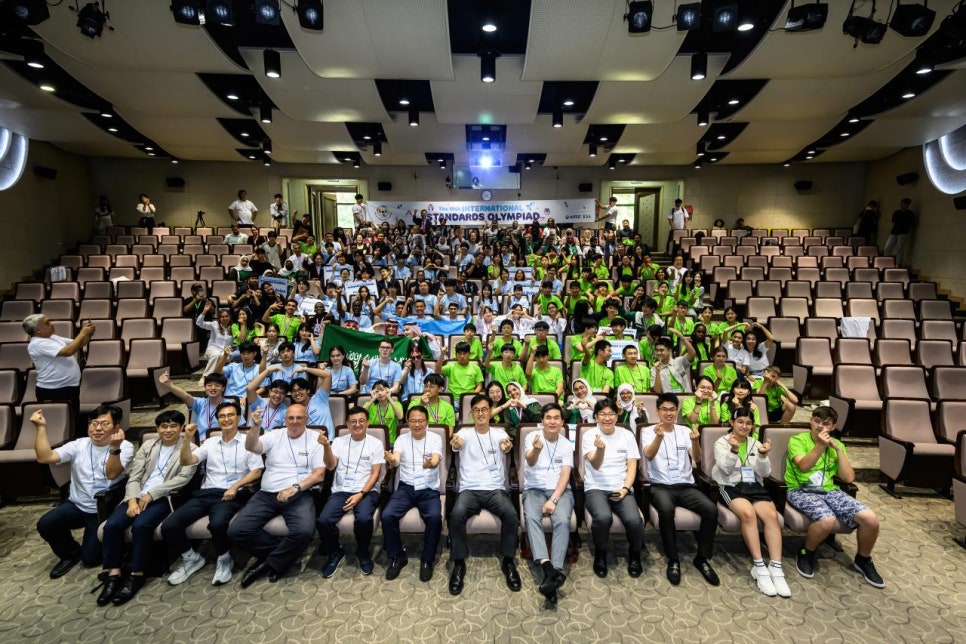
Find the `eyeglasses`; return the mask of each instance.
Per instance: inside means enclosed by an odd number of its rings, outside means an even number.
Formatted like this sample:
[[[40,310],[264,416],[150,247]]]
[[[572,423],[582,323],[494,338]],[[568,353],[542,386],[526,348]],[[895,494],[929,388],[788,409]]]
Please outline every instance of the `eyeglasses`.
[[[664,413],[672,413],[677,412],[677,408],[665,407],[660,407],[657,411]]]
[[[487,407],[479,407],[477,408],[472,408],[472,413],[477,414],[489,413],[491,408]]]
[[[229,412],[225,413],[217,414],[216,418],[220,420],[224,420],[233,418],[237,417],[238,414],[234,412]]]
[[[159,429],[180,429],[181,425],[177,423],[163,423],[159,425],[158,426]]]
[[[89,426],[94,427],[105,428],[109,428],[113,425],[113,421],[109,420],[98,421],[96,420],[89,421]]]
[[[599,417],[608,418],[615,417],[618,415],[612,411],[602,411],[597,413],[598,418]]]

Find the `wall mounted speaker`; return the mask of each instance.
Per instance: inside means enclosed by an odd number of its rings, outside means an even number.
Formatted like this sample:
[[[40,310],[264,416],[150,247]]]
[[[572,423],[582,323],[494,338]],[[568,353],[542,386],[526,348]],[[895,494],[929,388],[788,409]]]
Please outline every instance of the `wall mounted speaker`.
[[[896,179],[898,185],[902,186],[910,184],[916,182],[919,178],[919,174],[915,172],[909,172],[897,176]]]
[[[810,180],[799,180],[794,183],[794,187],[797,192],[802,192],[806,191],[811,190],[813,186],[813,182]]]
[[[34,173],[38,176],[45,179],[53,180],[57,178],[58,171],[55,169],[40,165],[35,165],[33,168]]]
[[[593,183],[586,182],[578,184],[578,191],[584,193],[593,191]]]
[[[966,210],[966,196],[961,196],[959,197],[954,197],[953,201],[955,208],[959,210]]]
[[[178,177],[169,177],[165,179],[166,187],[169,188],[184,188],[186,182],[184,178]]]
[[[377,185],[378,190],[381,191],[388,192],[392,190],[392,186],[391,182],[378,182]]]

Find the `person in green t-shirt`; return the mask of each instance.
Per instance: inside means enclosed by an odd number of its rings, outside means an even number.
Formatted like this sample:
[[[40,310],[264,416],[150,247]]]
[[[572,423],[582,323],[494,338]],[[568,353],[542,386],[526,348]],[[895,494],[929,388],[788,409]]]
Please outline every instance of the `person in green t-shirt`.
[[[370,425],[379,425],[387,427],[388,442],[391,446],[396,440],[399,419],[404,418],[402,405],[392,397],[388,383],[382,380],[378,380],[372,385],[371,398],[363,406],[367,411]]]
[[[735,367],[727,362],[728,358],[728,352],[725,347],[719,346],[712,352],[712,364],[707,366],[703,369],[702,374],[712,379],[717,394],[724,394],[730,392],[733,384],[738,379],[739,375]]]
[[[547,313],[547,308],[550,303],[555,303],[559,308],[563,308],[563,302],[553,292],[553,282],[550,280],[544,280],[541,284],[540,291],[537,295],[536,300],[540,310],[540,313],[546,315]]]
[[[520,364],[514,361],[515,354],[513,345],[508,344],[504,344],[501,348],[500,354],[501,360],[495,363],[492,362],[492,354],[487,355],[484,365],[486,370],[490,375],[492,380],[499,382],[505,387],[509,382],[516,381],[521,382],[526,380],[524,372]]]
[[[695,388],[695,396],[684,398],[681,409],[681,414],[687,424],[692,430],[701,425],[716,425],[720,423],[719,414],[719,408],[715,394],[713,381],[706,376],[699,376]]]
[[[677,329],[683,336],[690,336],[694,328],[694,321],[688,315],[688,303],[682,300],[677,301],[671,314],[667,320],[666,325],[668,329]]]
[[[764,369],[762,378],[755,383],[755,390],[766,397],[767,405],[767,416],[770,423],[777,423],[786,424],[790,423],[794,415],[799,398],[792,392],[785,388],[780,382],[781,372],[780,368],[774,365],[770,365]]]
[[[521,357],[522,351],[522,343],[512,335],[514,327],[512,320],[504,319],[499,326],[500,336],[491,335],[488,344],[488,348],[487,357],[501,353],[503,345],[506,344],[513,347],[514,351],[514,357],[517,358]]]
[[[451,435],[456,423],[454,406],[447,401],[440,398],[440,394],[445,384],[445,380],[440,374],[431,373],[426,376],[423,384],[424,388],[422,393],[410,399],[409,406],[420,405],[426,409],[428,414],[428,422],[432,425],[442,425],[447,426]]]
[[[657,274],[661,267],[651,261],[651,257],[649,254],[645,254],[643,258],[643,262],[639,270],[638,278],[643,283],[649,280],[655,279]]]
[[[477,328],[475,324],[471,323],[467,323],[464,327],[463,332],[466,341],[470,346],[470,360],[483,360],[483,346],[481,341],[477,334]]]
[[[280,335],[286,338],[291,342],[294,342],[301,324],[301,320],[295,315],[298,308],[298,303],[293,300],[289,300],[284,303],[278,302],[269,307],[262,316],[262,323],[275,323],[279,329]],[[284,307],[284,313],[277,312]]]
[[[639,362],[639,349],[631,344],[623,348],[622,354],[625,364],[619,365],[615,368],[615,386],[619,386],[622,384],[628,384],[632,386],[635,393],[644,393],[649,392],[651,388],[650,377],[650,368],[645,364]]]
[[[612,351],[610,342],[603,340],[598,340],[593,346],[593,359],[589,353],[584,355],[579,375],[589,383],[592,391],[597,392],[609,393],[614,386],[614,373],[607,365],[611,357]]]
[[[870,558],[879,533],[879,522],[874,512],[868,507],[839,489],[834,480],[835,476],[847,484],[854,482],[855,471],[843,444],[831,436],[838,419],[837,411],[827,406],[821,406],[812,411],[810,431],[792,436],[788,443],[785,481],[788,487],[787,501],[811,521],[806,532],[804,546],[797,556],[797,568],[802,577],[813,578],[817,566],[816,551],[836,526],[836,521],[848,528],[857,528],[857,552],[851,568],[862,574],[865,581],[876,588],[884,588],[884,583]]]
[[[436,365],[436,372],[441,374],[448,378],[448,389],[453,394],[455,403],[454,407],[458,412],[462,393],[478,393],[482,391],[484,378],[480,367],[477,363],[469,361],[470,345],[466,342],[459,342],[456,346],[456,362],[445,362],[445,351],[441,353]]]
[[[575,281],[570,281],[568,288],[568,293],[564,299],[564,307],[567,311],[569,315],[573,315],[575,310],[576,304],[586,298],[582,295],[579,282]]]
[[[619,287],[615,290],[615,294],[621,298],[630,297],[634,295],[636,287],[633,284],[633,276],[625,273],[619,276]]]
[[[719,418],[731,418],[734,410],[743,407],[749,409],[753,415],[756,426],[760,426],[760,412],[757,405],[752,399],[752,392],[750,383],[744,378],[739,376],[732,385],[730,392],[721,396],[721,400],[719,414]]]
[[[563,375],[559,367],[549,365],[549,352],[547,346],[537,346],[534,351],[530,353],[526,365],[527,380],[530,384],[530,392],[535,393],[554,393],[560,398],[564,392],[564,384]]]
[[[734,307],[727,307],[724,312],[725,320],[720,325],[717,330],[720,344],[726,344],[730,339],[730,335],[733,331],[738,330],[744,333],[746,329],[747,325],[737,321],[738,316],[737,311]]]
[[[666,320],[674,311],[676,304],[676,300],[669,293],[670,288],[667,282],[662,282],[658,284],[655,299],[657,306],[656,313]]]
[[[580,335],[570,336],[571,348],[570,354],[571,360],[582,361],[585,355],[591,352],[595,342],[604,338],[598,333],[599,329],[597,321],[589,317],[581,320],[584,326],[583,332]]]
[[[530,339],[525,343],[522,356],[522,362],[526,363],[530,354],[536,347],[543,346],[547,348],[549,353],[550,359],[557,360],[561,360],[561,353],[560,348],[556,341],[549,338],[550,325],[546,322],[542,320],[534,324],[533,329],[535,337]]]

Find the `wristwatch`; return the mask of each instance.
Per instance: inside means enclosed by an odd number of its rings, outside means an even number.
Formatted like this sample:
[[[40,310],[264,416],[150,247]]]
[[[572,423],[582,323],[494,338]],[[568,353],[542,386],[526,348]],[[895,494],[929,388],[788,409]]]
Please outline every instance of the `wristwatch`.
[[[550,497],[549,501],[550,500],[554,505],[557,505],[559,503],[559,499],[558,499],[554,497]]]
[[[119,448],[115,449],[111,449],[109,450],[109,454],[114,455],[120,455],[123,451]]]
[[[623,486],[622,489],[626,490],[629,495],[632,491],[632,489],[626,486]]]
[[[302,489],[299,483],[296,483],[292,485],[296,490],[297,492],[301,492],[302,490]]]

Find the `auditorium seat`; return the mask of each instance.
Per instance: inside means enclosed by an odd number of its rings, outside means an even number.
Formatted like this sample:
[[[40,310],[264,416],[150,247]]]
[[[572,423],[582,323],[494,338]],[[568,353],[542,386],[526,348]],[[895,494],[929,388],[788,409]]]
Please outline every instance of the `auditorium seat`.
[[[745,304],[746,308],[745,317],[756,320],[763,323],[770,318],[776,317],[777,315],[774,298],[769,297],[748,297]]]
[[[0,369],[14,369],[24,373],[33,366],[32,361],[28,352],[28,342],[25,341],[21,342],[5,342],[0,345]]]
[[[950,342],[954,352],[958,347],[960,339],[957,333],[955,322],[951,320],[923,320],[920,325],[920,334],[923,340],[945,340]]]
[[[854,256],[847,257],[846,266],[848,269],[853,270],[857,268],[866,268],[870,267],[870,262],[868,257],[858,256]]]
[[[816,298],[831,298],[842,299],[843,293],[842,284],[837,281],[819,281],[814,286],[814,294]]]
[[[831,389],[831,384],[834,367],[832,356],[831,344],[827,338],[800,337],[796,345],[796,356],[792,367],[793,383],[793,388],[809,398],[814,399],[826,399]]]
[[[937,401],[950,400],[966,400],[966,367],[958,366],[938,366],[933,370],[932,377],[932,398]]]
[[[96,281],[90,281],[81,284],[83,291],[83,300],[112,300],[114,297],[114,284],[105,280],[98,280]]]
[[[907,400],[891,399],[884,402],[882,432],[879,438],[879,453],[880,471],[888,482],[880,487],[898,499],[895,489],[897,482],[910,487],[935,489],[948,496],[951,486],[955,448],[951,445],[938,441],[932,425],[929,403],[923,400]]]
[[[131,299],[142,299],[146,297],[147,289],[144,281],[136,280],[131,281],[119,281],[116,285],[116,297],[118,300]]]
[[[24,330],[21,321],[2,321],[0,324],[0,343],[24,343],[29,341],[29,337]]]
[[[908,298],[915,301],[926,300],[933,300],[938,299],[936,282],[910,282],[908,286]]]
[[[124,363],[124,343],[119,339],[100,340],[95,339],[90,341],[87,347],[86,360],[86,367],[105,366],[122,366]]]
[[[44,283],[40,282],[18,282],[15,286],[14,300],[28,300],[37,303],[45,299],[46,295],[46,287]]]
[[[930,399],[926,382],[926,374],[922,367],[915,366],[887,366],[882,369],[882,386],[884,399],[902,398],[926,400]]]
[[[953,486],[954,503],[956,520],[962,526],[966,526],[966,433],[961,433],[955,442]],[[959,539],[954,539],[961,547],[966,548],[966,537]]]
[[[523,542],[528,541],[525,517],[524,494],[523,496],[525,468],[521,465],[518,465],[516,485],[517,489],[522,491],[518,494],[519,500],[518,514],[520,518],[522,537]],[[516,464],[523,464],[525,458],[524,448],[527,435],[542,429],[536,424],[522,424],[519,429],[514,448],[516,452]],[[570,528],[572,543],[576,538],[576,533],[578,526],[577,512],[573,509],[570,519]],[[552,525],[549,515],[542,515],[541,522],[544,533],[552,534]],[[569,431],[566,424],[561,429],[559,440],[569,440]],[[444,430],[441,434],[445,446],[449,442]],[[574,463],[563,463],[563,465],[573,467]],[[579,457],[575,451],[574,460]],[[447,471],[441,468],[441,472]]]
[[[889,299],[902,299],[905,297],[903,285],[897,282],[879,282],[876,287],[876,297],[880,302]]]
[[[67,299],[74,300],[75,303],[80,301],[80,286],[77,282],[70,281],[51,283],[50,292],[48,299]]]
[[[782,299],[783,295],[781,282],[769,279],[770,280],[760,280],[755,286],[755,296],[772,298],[777,303]]]
[[[877,326],[880,320],[879,314],[878,301],[874,299],[854,298],[856,299],[849,299],[846,304],[846,316],[851,317],[865,317],[872,318]]]
[[[873,289],[880,280],[879,270],[875,268],[856,268],[853,272],[853,281],[866,281],[872,283]],[[890,280],[881,280],[885,282]]]
[[[131,401],[125,399],[125,387],[123,370],[121,366],[106,366],[102,367],[85,367],[82,371],[80,390],[80,414],[85,416],[101,404],[122,405],[126,403],[129,410]],[[128,426],[120,422],[120,426],[127,428]]]
[[[872,257],[872,267],[879,269],[892,268],[896,268],[895,258],[891,256],[876,255]]]
[[[951,303],[947,300],[921,300],[919,303],[919,320],[953,320]]]
[[[947,340],[928,340],[922,339],[917,343],[916,352],[916,363],[929,370],[939,366],[954,366],[952,344]]]
[[[832,391],[829,397],[829,403],[838,414],[839,419],[836,426],[844,435],[852,437],[876,437],[879,433],[882,402],[875,375],[874,366],[866,365],[837,364],[834,369]]]
[[[860,282],[849,282],[845,284],[844,298],[848,300],[859,298],[862,299],[872,299],[874,297],[870,283]]]
[[[196,337],[196,330],[195,319],[181,317],[166,317],[161,320],[161,336],[165,341],[167,352],[167,362],[171,369],[171,373],[177,375],[189,373],[198,367],[200,363],[200,345]]]
[[[469,518],[466,524],[466,534],[484,534],[499,535],[501,527],[500,519],[487,510],[483,509],[477,514]],[[447,506],[446,511],[451,518],[456,499],[461,487],[461,482],[459,474],[459,453],[455,452],[452,457],[457,473],[454,489],[455,494],[447,496]],[[503,456],[504,477],[506,482],[505,492],[511,492],[512,480],[510,476],[510,454],[506,452]],[[457,425],[457,431],[465,426]]]
[[[911,347],[910,343],[907,339],[897,338],[876,338],[874,345],[874,363],[879,368],[892,365],[903,366],[908,366],[913,364],[911,353]]]
[[[5,503],[23,496],[40,496],[50,494],[50,467],[37,462],[34,446],[37,430],[29,419],[38,410],[42,410],[47,422],[47,436],[51,447],[55,448],[69,441],[74,436],[73,417],[69,403],[58,402],[54,403],[28,404],[22,410],[20,427],[14,449],[0,450],[0,500]]]
[[[822,298],[816,297],[813,301],[813,313],[814,317],[833,318],[837,320],[841,319],[844,315],[841,298]]]
[[[18,371],[13,369],[2,369],[0,372],[0,405],[16,405],[20,400],[20,375]]]
[[[881,315],[882,319],[903,320],[909,320],[916,321],[917,319],[914,304],[911,300],[899,299],[890,299],[882,301]]]

